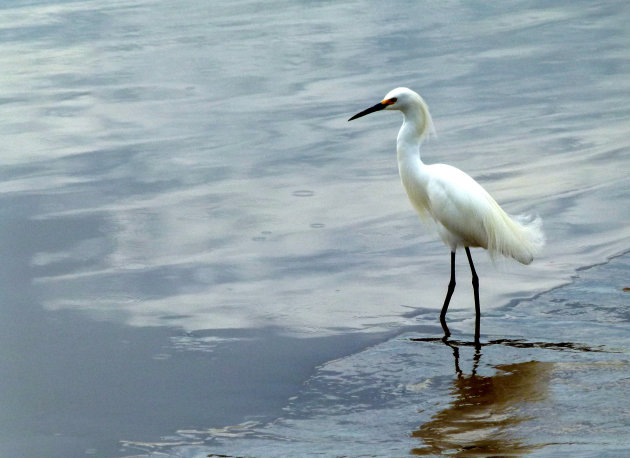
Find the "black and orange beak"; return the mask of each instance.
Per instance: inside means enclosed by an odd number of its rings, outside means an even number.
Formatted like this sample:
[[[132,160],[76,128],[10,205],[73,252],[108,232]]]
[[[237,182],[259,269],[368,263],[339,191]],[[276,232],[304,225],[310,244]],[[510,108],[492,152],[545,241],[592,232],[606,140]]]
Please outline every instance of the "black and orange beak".
[[[392,99],[386,99],[356,114],[347,120],[350,121],[362,117],[371,113],[385,109],[389,105],[391,105],[396,102],[396,98]]]

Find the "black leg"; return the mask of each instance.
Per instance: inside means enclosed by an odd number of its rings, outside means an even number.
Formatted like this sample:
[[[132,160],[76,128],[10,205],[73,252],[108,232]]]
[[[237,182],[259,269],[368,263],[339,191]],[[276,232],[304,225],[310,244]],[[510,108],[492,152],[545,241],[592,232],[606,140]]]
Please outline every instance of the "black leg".
[[[455,252],[451,252],[451,272],[450,281],[448,285],[448,289],[440,316],[440,321],[446,337],[450,337],[450,332],[446,324],[445,318],[452,295],[454,291],[456,285],[455,276]]]
[[[475,325],[475,345],[478,349],[480,346],[479,340],[480,330],[480,314],[479,291],[479,281],[474,266],[470,252],[469,247],[465,247],[465,249],[471,270],[472,276],[472,283],[474,292],[475,310],[476,314]]]

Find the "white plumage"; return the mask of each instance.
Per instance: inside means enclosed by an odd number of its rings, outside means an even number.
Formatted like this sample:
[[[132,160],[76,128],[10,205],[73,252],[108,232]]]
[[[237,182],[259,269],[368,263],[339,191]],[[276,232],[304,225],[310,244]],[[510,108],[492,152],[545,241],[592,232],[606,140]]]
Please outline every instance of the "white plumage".
[[[473,277],[473,283],[475,295],[476,319],[475,342],[479,345],[479,320],[478,281],[468,247],[480,247],[486,249],[492,257],[497,253],[512,258],[524,264],[529,264],[544,243],[544,236],[541,228],[542,222],[540,218],[512,217],[505,213],[492,197],[471,177],[457,168],[444,164],[427,165],[422,162],[419,152],[420,145],[431,134],[435,132],[431,116],[427,105],[419,94],[407,88],[398,88],[389,92],[381,102],[353,116],[351,120],[379,110],[397,110],[402,112],[404,119],[397,138],[397,156],[400,175],[403,185],[412,204],[421,217],[430,217],[436,222],[440,236],[451,251],[451,279],[441,316],[441,322],[447,338],[450,334],[444,319],[455,284],[455,271],[454,267],[455,253],[458,247],[465,247]]]

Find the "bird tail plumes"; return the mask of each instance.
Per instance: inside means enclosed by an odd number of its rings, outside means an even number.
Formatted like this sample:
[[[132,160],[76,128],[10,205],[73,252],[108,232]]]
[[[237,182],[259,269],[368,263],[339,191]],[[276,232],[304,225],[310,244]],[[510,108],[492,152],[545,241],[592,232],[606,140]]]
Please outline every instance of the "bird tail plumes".
[[[510,257],[523,264],[529,264],[533,261],[534,257],[544,245],[545,239],[542,229],[542,220],[539,216],[521,215],[512,217],[501,210],[497,205],[500,211],[493,214],[493,221],[485,226],[488,228],[488,250],[491,257],[497,253]]]

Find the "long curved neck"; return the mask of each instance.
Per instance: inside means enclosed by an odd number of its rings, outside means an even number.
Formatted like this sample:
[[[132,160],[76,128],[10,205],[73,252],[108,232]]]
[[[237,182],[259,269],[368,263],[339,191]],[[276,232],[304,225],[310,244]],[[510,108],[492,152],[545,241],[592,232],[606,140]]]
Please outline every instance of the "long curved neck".
[[[405,189],[412,204],[421,215],[431,214],[431,204],[428,194],[428,184],[430,180],[429,168],[421,161],[419,149],[423,141],[433,130],[432,119],[425,104],[420,100],[418,104],[411,105],[402,110],[404,119],[397,138],[397,152],[400,177]]]
[[[432,124],[430,116],[425,106],[415,106],[410,109],[403,111],[404,120],[397,137],[397,150],[399,163],[410,161],[416,161],[422,164],[419,151],[420,146],[429,133],[432,128]]]

